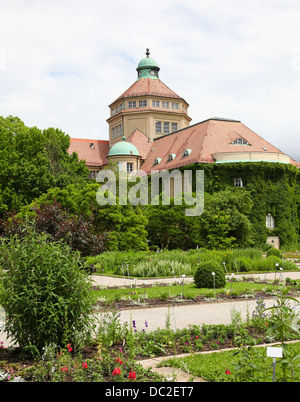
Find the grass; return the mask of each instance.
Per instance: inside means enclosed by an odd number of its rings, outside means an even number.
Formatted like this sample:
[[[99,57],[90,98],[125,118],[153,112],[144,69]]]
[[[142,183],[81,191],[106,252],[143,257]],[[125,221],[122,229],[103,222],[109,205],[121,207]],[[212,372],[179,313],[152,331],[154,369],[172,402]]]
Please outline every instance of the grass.
[[[213,293],[213,289],[201,288],[197,288],[194,284],[188,283],[190,284],[185,283],[184,290],[182,285],[157,286],[143,287],[145,288],[139,287],[127,288],[123,287],[115,289],[105,288],[93,291],[93,296],[95,297],[95,301],[98,300],[109,302],[118,301],[122,299],[129,299],[129,297],[133,300],[140,298],[140,299],[144,300],[152,298],[160,298],[164,299],[174,297],[180,297],[183,290],[183,297],[192,299],[199,295],[203,295],[210,298]],[[272,292],[274,289],[274,285],[269,285],[261,283],[257,283],[237,281],[238,282],[227,282],[225,288],[216,289],[216,293],[227,294],[227,292],[234,292],[235,294],[246,293],[250,295],[257,291],[261,291]]]
[[[200,377],[207,381],[239,381],[238,376],[250,369],[248,373],[251,377],[251,366],[256,366],[255,375],[253,380],[257,381],[272,381],[272,367],[273,359],[267,356],[266,347],[256,347],[245,351],[249,354],[247,359],[244,354],[244,359],[241,351],[237,354],[234,350],[215,352],[205,354],[201,353],[197,354],[192,354],[183,358],[173,358],[163,361],[159,366],[165,366],[179,368],[194,377]],[[277,359],[276,372],[276,378],[282,378],[284,373],[281,363],[281,359]],[[293,351],[294,355],[300,354],[300,342],[289,345],[288,350]],[[299,368],[294,374],[294,381],[300,381],[300,373]],[[295,364],[299,364],[299,358]],[[230,371],[230,374],[226,374],[226,371]]]

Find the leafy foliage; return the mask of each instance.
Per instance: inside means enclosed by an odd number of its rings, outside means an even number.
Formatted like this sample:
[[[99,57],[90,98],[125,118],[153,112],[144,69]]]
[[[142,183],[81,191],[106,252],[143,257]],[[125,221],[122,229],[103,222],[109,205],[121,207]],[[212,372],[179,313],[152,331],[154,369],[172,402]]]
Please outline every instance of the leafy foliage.
[[[10,116],[6,118],[0,117],[0,215],[8,211],[18,210],[24,205],[28,204],[35,198],[46,192],[49,188],[56,187],[62,188],[71,183],[83,183],[86,179],[88,175],[88,170],[83,161],[79,161],[76,153],[70,156],[67,152],[70,144],[70,137],[58,129],[50,128],[42,131],[35,127],[27,127],[19,118]]]
[[[92,311],[91,286],[86,273],[81,269],[79,253],[73,253],[67,245],[57,242],[49,242],[46,236],[30,233],[22,239],[15,236],[8,239],[1,239],[0,246],[0,263],[3,269],[2,273],[3,285],[0,289],[0,303],[6,311],[6,331],[9,337],[21,347],[33,351],[39,351],[46,345],[53,343],[64,345],[70,340],[74,346],[79,346],[90,332],[92,321],[91,315]]]
[[[207,262],[200,263],[194,275],[194,281],[196,286],[200,288],[214,288],[214,286],[217,288],[225,287],[226,283],[225,273],[223,267],[214,261],[205,261]]]
[[[100,234],[96,233],[92,217],[79,216],[75,214],[70,214],[67,209],[61,207],[61,206],[55,199],[53,203],[44,203],[30,208],[28,215],[24,216],[20,215],[15,215],[0,222],[0,231],[2,228],[2,236],[8,236],[16,234],[20,237],[28,236],[28,231],[33,229],[39,233],[46,233],[52,241],[62,240],[68,244],[72,250],[80,251],[82,256],[95,255],[102,253],[105,249],[106,234]]]

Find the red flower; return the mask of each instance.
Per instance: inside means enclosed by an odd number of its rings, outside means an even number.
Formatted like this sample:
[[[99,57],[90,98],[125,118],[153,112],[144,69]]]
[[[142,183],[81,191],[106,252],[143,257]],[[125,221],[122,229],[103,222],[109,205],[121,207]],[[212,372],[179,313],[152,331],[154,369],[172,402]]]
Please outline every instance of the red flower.
[[[61,367],[61,371],[67,371],[67,367]]]
[[[86,369],[88,368],[87,363],[88,362],[84,362],[83,364],[82,362],[82,367]]]
[[[115,361],[121,364],[122,364],[122,360],[120,358],[116,358]]]
[[[121,371],[120,368],[115,368],[112,373],[112,375],[121,375]]]
[[[128,378],[132,380],[135,380],[136,378],[136,373],[134,371],[130,371],[132,372],[129,372],[129,374]]]
[[[225,370],[225,374],[228,375],[232,374],[231,373],[229,370]]]
[[[70,352],[74,349],[70,346],[72,345],[70,343],[68,344],[67,345],[68,352]]]

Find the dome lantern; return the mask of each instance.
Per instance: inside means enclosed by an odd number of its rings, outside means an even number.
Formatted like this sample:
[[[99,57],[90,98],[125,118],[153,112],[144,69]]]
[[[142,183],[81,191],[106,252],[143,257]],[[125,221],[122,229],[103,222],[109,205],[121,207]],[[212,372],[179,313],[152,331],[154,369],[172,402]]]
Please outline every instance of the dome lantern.
[[[157,63],[153,58],[149,57],[150,55],[149,49],[147,47],[146,52],[146,57],[141,60],[138,65],[137,69],[136,69],[138,73],[138,80],[142,78],[147,78],[158,79],[159,77],[158,73],[159,73],[160,68],[159,68]]]

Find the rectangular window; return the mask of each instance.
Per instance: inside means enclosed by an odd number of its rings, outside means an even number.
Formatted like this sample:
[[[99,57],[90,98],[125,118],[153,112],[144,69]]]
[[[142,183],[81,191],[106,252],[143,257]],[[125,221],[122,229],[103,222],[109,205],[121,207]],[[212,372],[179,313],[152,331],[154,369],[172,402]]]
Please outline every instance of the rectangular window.
[[[179,108],[179,103],[177,102],[172,102],[172,109],[174,109],[178,110]]]
[[[97,175],[99,172],[100,171],[91,171],[88,177],[88,179],[93,180],[95,180]]]
[[[160,101],[156,100],[152,100],[152,106],[155,107],[160,107]]]
[[[119,106],[117,106],[116,109],[116,113],[120,112],[119,111]]]
[[[114,140],[115,136],[115,128],[112,128],[112,137]]]
[[[139,103],[139,107],[146,107],[147,105],[147,100],[140,100]]]
[[[136,101],[129,101],[128,103],[128,107],[131,108],[136,108]]]
[[[174,132],[178,130],[178,123],[172,123],[172,132]]]
[[[162,107],[165,108],[169,108],[169,102],[163,101],[162,102]]]
[[[117,126],[116,129],[116,137],[120,136],[119,135],[119,126]]]
[[[161,121],[156,121],[156,133],[161,133],[162,131],[162,125]]]
[[[168,134],[170,131],[169,132],[170,124],[169,122],[164,122],[164,134]]]
[[[129,163],[128,161],[127,166],[127,171],[128,173],[133,172],[133,163]]]

